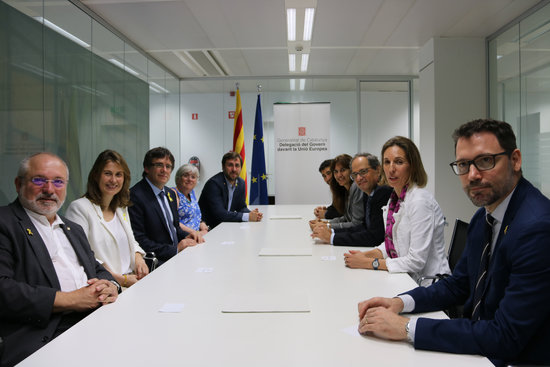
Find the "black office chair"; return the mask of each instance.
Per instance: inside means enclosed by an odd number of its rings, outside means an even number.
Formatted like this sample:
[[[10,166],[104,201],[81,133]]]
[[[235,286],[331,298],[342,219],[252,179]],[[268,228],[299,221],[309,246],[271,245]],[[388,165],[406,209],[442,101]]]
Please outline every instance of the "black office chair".
[[[467,236],[468,223],[463,221],[459,219],[456,219],[447,256],[448,261],[451,272],[453,271],[461,256],[465,248]],[[424,276],[419,278],[417,283],[422,286],[426,280],[432,280],[431,284],[438,280],[442,279],[448,276],[448,274],[438,274],[430,276],[431,275]]]
[[[461,256],[466,246],[468,223],[456,218],[447,257],[449,266],[452,273]],[[443,311],[451,318],[460,318],[463,314],[463,305],[458,305]],[[418,279],[418,284],[422,286],[426,280],[432,280],[431,284],[448,276],[448,274],[437,274],[433,276],[424,276]]]

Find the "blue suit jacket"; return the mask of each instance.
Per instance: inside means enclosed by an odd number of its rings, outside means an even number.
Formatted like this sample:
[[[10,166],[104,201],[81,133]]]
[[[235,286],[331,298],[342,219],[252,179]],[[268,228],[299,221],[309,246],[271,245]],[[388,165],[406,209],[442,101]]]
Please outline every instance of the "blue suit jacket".
[[[244,180],[239,177],[237,179],[237,186],[234,192],[232,201],[231,208],[227,208],[229,194],[226,181],[222,171],[209,179],[206,183],[203,189],[199,200],[199,204],[201,209],[202,217],[206,224],[212,228],[223,222],[241,222],[243,213],[251,212],[246,205],[245,184]]]
[[[48,251],[38,231],[17,199],[8,206],[0,207],[0,335],[4,342],[4,351],[0,359],[0,366],[9,366],[17,363],[53,339],[63,315],[62,313],[52,313],[55,295],[60,289],[59,281]],[[61,217],[65,225],[63,229],[89,279],[96,278],[112,280],[112,276],[95,259],[83,229],[77,224]],[[79,315],[74,313],[74,322],[78,321]],[[82,318],[89,313],[82,313]]]
[[[335,235],[333,241],[333,245],[338,246],[355,246],[372,247],[380,245],[384,241],[385,231],[382,209],[387,204],[393,189],[388,186],[380,186],[375,191],[371,199],[370,212],[367,214],[367,203],[368,197],[365,193],[363,197],[366,217],[368,215],[370,224],[368,229],[365,222],[361,225],[349,228],[335,229]]]
[[[177,254],[177,246],[174,245],[170,234],[170,230],[167,226],[163,211],[153,191],[148,182],[144,178],[130,189],[130,195],[133,205],[129,206],[129,211],[133,232],[136,239],[144,251],[149,252],[154,252],[159,261],[159,265],[168,260],[173,256]],[[169,200],[168,200],[173,219],[173,224],[176,229],[178,242],[185,238],[187,234],[179,227],[179,217],[177,211],[177,201],[175,192],[169,188],[165,186],[164,190]]]
[[[472,321],[468,318],[447,320],[418,319],[415,334],[415,348],[458,353],[479,354],[489,357],[496,366],[508,363],[537,364],[550,364],[550,201],[526,180],[521,178],[508,205],[492,256],[480,311],[481,321]],[[443,309],[451,305],[465,303],[465,317],[469,317],[472,310],[472,301],[483,245],[483,238],[485,209],[481,208],[476,213],[469,224],[466,248],[451,277],[442,280],[427,288],[417,288],[408,292],[415,300],[415,313]]]

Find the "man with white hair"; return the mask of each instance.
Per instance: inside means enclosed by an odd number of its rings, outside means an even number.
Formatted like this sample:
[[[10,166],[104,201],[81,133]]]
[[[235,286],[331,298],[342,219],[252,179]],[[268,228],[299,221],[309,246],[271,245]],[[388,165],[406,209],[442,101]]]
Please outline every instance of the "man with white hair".
[[[9,205],[0,208],[0,333],[1,343],[0,366],[11,366],[17,363],[68,329],[98,307],[116,300],[120,287],[111,276],[95,259],[82,228],[76,224],[57,214],[65,199],[69,173],[66,164],[56,155],[49,153],[39,153],[26,158],[21,162],[15,184],[18,198]]]

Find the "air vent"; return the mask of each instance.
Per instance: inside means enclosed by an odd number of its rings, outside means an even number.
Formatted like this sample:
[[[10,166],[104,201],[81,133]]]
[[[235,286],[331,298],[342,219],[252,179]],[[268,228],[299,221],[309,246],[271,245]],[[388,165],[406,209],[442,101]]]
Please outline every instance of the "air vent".
[[[217,51],[209,50],[193,50],[191,51],[175,52],[179,59],[187,65],[198,76],[229,76],[230,74],[227,66]]]

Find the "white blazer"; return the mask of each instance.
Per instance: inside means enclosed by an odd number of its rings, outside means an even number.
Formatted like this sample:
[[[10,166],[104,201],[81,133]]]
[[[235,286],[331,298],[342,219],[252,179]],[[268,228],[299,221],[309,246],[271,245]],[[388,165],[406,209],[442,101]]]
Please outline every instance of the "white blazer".
[[[109,230],[105,224],[102,211],[99,205],[94,204],[88,199],[84,197],[73,201],[66,210],[65,216],[71,220],[82,226],[95,256],[100,262],[104,262],[113,272],[120,274],[127,269],[121,269],[121,261],[120,252],[114,236]],[[117,208],[115,214],[119,218],[128,239],[128,245],[130,248],[130,253],[131,269],[135,271],[135,252],[146,254],[135,239],[131,226],[130,219],[127,208]]]
[[[444,229],[445,219],[438,203],[428,190],[413,185],[408,190],[404,200],[400,205],[399,213],[394,214],[395,221],[392,232],[394,245],[398,255],[398,258],[388,258],[384,241],[378,248],[383,253],[386,263],[389,272],[408,272],[415,281],[423,275],[450,274],[450,270],[445,252]],[[387,205],[382,208],[383,212],[384,225],[386,225],[389,206],[389,200]]]

